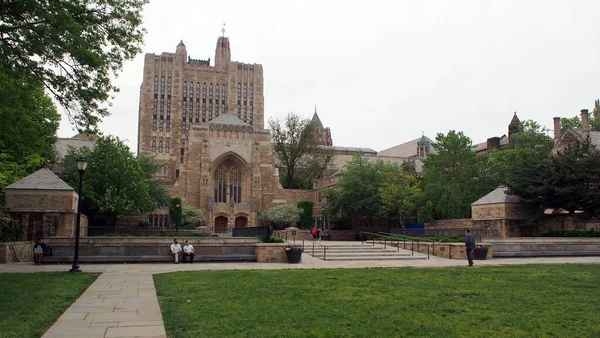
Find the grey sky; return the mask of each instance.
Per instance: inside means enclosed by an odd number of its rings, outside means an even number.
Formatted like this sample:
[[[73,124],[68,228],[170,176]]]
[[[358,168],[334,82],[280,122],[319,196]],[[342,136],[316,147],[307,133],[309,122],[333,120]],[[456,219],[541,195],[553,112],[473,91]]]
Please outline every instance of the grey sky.
[[[266,122],[271,117],[282,117],[292,111],[310,119],[315,106],[324,125],[330,127],[334,145],[368,147],[379,151],[421,136],[421,131],[432,138],[451,129],[462,131],[476,143],[506,133],[514,110],[522,120],[532,119],[551,129],[553,116],[574,116],[583,108],[592,108],[594,99],[600,98],[600,1],[505,1],[269,1],[235,1],[151,0],[144,12],[144,25],[148,32],[145,39],[144,53],[174,52],[179,39],[183,39],[190,57],[213,60],[216,40],[225,21],[231,45],[232,60],[262,64],[264,68]],[[127,139],[132,151],[136,151],[139,95],[143,68],[143,53],[126,64],[116,83],[122,90],[114,96],[112,115],[101,124],[102,132]],[[64,120],[58,135],[65,138],[75,134]]]

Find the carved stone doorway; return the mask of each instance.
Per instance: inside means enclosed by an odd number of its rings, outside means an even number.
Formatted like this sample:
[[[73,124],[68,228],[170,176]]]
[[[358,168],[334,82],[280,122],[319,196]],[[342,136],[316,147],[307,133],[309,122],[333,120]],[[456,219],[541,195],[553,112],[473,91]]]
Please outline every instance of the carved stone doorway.
[[[243,228],[247,227],[248,223],[248,221],[247,217],[243,216],[240,216],[235,219],[235,228]]]
[[[215,218],[215,232],[227,232],[228,230],[228,218],[224,216],[219,216]]]

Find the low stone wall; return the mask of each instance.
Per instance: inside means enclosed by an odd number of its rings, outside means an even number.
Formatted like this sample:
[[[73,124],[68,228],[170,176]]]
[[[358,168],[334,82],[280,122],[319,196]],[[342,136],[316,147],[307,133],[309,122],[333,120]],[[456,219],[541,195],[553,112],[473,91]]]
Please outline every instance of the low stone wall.
[[[600,256],[600,238],[561,238],[543,237],[541,238],[520,238],[490,239],[487,241],[493,244],[496,257],[530,257],[585,256]]]
[[[394,247],[400,246],[400,248],[426,254],[429,252],[430,255],[451,259],[467,259],[465,245],[462,243],[442,243],[438,242],[434,243],[428,242],[395,242],[389,243],[387,245]],[[487,259],[492,259],[494,256],[493,244],[489,243],[477,243],[477,247],[483,247],[488,249]]]
[[[366,231],[375,233],[380,232],[388,232],[390,228],[383,228],[379,229],[359,230],[326,230],[326,234],[331,235],[331,241],[354,241],[357,237],[362,231]],[[275,230],[272,235],[278,237],[292,241],[295,237],[287,230]],[[296,240],[309,240],[310,230],[297,230],[296,235]]]
[[[33,262],[33,248],[34,242],[28,241],[24,241],[22,242],[4,242],[0,243],[0,263],[21,262]]]
[[[257,262],[262,263],[283,263],[287,262],[287,258],[285,250],[286,248],[295,247],[301,247],[301,244],[279,243],[260,243],[255,245],[256,251]]]

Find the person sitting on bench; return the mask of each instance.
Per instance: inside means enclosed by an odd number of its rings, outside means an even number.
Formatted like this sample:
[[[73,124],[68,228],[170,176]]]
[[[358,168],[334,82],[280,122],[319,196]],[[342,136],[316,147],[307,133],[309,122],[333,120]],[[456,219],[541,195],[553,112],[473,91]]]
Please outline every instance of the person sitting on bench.
[[[186,256],[187,257],[190,257],[190,259],[189,263],[193,263],[194,255],[194,248],[191,244],[190,245],[188,240],[187,240],[183,243],[185,244],[183,248],[183,260],[184,264],[187,260]]]
[[[181,250],[181,246],[178,242],[175,238],[173,244],[171,244],[170,249],[172,254],[174,258],[174,263],[177,264],[179,263],[179,253]]]

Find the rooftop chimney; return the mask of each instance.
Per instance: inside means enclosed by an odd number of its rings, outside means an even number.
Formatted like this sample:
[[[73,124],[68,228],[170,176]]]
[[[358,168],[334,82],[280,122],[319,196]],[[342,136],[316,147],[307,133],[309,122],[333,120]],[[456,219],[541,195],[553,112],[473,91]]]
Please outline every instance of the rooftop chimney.
[[[588,109],[582,109],[581,112],[582,133],[582,137],[586,140],[589,139],[590,130],[589,121],[589,116]]]
[[[560,117],[555,117],[553,118],[554,124],[554,143],[556,144],[558,141],[561,135],[561,126]]]
[[[500,138],[498,137],[487,138],[487,147],[488,151],[492,149],[499,149],[500,147]]]

